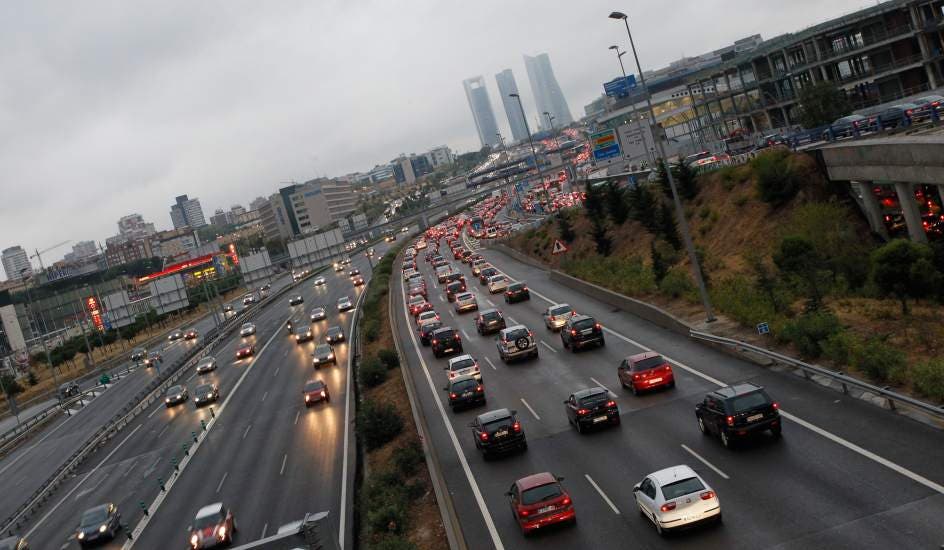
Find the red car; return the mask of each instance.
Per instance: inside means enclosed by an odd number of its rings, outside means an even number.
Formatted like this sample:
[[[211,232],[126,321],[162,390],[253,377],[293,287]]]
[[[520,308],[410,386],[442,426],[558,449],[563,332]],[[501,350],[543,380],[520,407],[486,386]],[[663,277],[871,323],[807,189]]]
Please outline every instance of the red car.
[[[236,354],[236,358],[239,359],[255,355],[255,346],[252,344],[248,344],[237,349]]]
[[[195,339],[199,336],[198,335],[197,331],[194,329],[190,329],[185,333],[184,338],[186,340],[190,340]]]
[[[428,296],[427,289],[425,284],[416,284],[418,285],[411,286],[408,293],[408,298],[411,298],[415,296],[423,296],[425,299]]]
[[[423,300],[425,301],[410,305],[410,310],[411,314],[415,317],[424,312],[434,310],[433,306],[430,302]]]
[[[620,382],[623,387],[628,388],[635,394],[645,391],[662,387],[673,388],[675,384],[673,370],[669,364],[660,354],[653,352],[644,352],[629,357],[623,360],[617,369]]]
[[[564,479],[547,472],[529,475],[515,482],[506,494],[509,498],[512,514],[521,529],[523,534],[527,535],[533,531],[554,524],[566,522],[576,523],[575,510],[570,496],[560,483]]]
[[[230,545],[233,541],[233,536],[236,530],[235,520],[231,511],[223,503],[219,502],[205,506],[198,511],[193,523],[188,529],[190,533],[189,544],[192,549],[216,547],[222,545]]]

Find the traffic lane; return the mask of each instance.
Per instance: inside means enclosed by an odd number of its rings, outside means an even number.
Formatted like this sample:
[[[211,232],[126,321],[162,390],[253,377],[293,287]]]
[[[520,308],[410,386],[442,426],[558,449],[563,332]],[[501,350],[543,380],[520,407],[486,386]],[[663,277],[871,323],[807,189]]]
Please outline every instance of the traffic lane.
[[[800,377],[759,367],[663,329],[626,313],[613,311],[611,306],[579,293],[548,279],[546,273],[494,251],[482,251],[492,260],[501,262],[500,269],[516,280],[526,280],[533,291],[531,301],[545,308],[548,302],[539,297],[538,292],[556,301],[569,303],[582,312],[593,315],[607,328],[615,331],[713,378],[730,384],[763,373],[769,393],[784,404],[784,409],[846,440],[879,454],[889,460],[938,483],[944,482],[944,433],[925,424],[806,381]],[[608,344],[618,338],[614,333],[607,333]],[[684,370],[675,365],[674,371]]]

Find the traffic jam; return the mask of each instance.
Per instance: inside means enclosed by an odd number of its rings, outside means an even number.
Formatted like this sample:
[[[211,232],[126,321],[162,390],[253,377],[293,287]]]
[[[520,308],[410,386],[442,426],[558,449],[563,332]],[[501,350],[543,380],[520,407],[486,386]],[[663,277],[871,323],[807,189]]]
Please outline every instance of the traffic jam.
[[[535,330],[558,335],[564,351],[593,353],[607,344],[601,322],[570,304],[552,304],[542,311],[543,327],[534,327],[512,320],[516,304],[531,300],[526,281],[514,281],[469,247],[467,237],[487,236],[495,225],[496,214],[508,203],[504,196],[486,200],[472,214],[455,216],[430,229],[405,251],[402,267],[404,298],[418,342],[432,353],[431,371],[435,372],[438,363],[445,373],[442,379],[444,400],[453,413],[473,409],[480,412],[469,424],[475,446],[486,460],[527,451],[526,423],[514,408],[518,403],[491,400],[482,360],[497,370],[495,363],[538,362],[544,350],[560,354],[537,336]],[[635,505],[659,535],[691,527],[722,522],[720,496],[698,472],[686,464],[669,464],[639,480],[633,488]],[[711,391],[695,409],[695,424],[704,435],[716,437],[725,448],[731,448],[737,441],[764,432],[766,437],[777,440],[782,432],[778,405],[761,386],[744,383]],[[538,472],[508,481],[506,496],[513,520],[524,536],[553,524],[576,524],[578,506],[563,479],[552,472]],[[563,403],[561,414],[578,434],[620,427],[619,397],[601,385],[575,388]],[[614,373],[622,388],[633,396],[673,390],[676,383],[672,365],[657,352],[645,352],[626,357],[619,365],[614,365]],[[495,340],[493,355],[477,356],[469,339]],[[443,295],[435,298],[451,311],[434,306],[434,291]],[[465,327],[473,326],[476,334],[471,337]],[[492,305],[502,299],[506,310]]]

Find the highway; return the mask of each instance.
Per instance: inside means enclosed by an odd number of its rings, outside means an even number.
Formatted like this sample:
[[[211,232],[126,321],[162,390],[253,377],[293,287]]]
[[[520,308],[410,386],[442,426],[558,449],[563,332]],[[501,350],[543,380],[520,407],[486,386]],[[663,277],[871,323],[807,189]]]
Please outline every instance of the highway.
[[[336,300],[345,295],[356,298],[365,287],[354,288],[346,271],[337,274],[330,268],[322,273],[328,284],[315,288],[311,278],[297,286],[305,304],[288,307],[288,293],[254,317],[257,333],[244,341],[255,343],[257,353],[252,359],[235,360],[235,350],[244,342],[237,334],[214,352],[218,362],[217,371],[197,377],[195,372],[183,378],[191,393],[200,382],[211,381],[220,387],[220,402],[197,410],[192,401],[169,408],[159,401],[103,447],[59,490],[30,526],[27,537],[36,548],[64,548],[75,545],[73,531],[83,510],[110,500],[118,505],[126,526],[133,529],[142,518],[140,502],[150,505],[161,492],[158,477],[168,487],[158,508],[152,507],[145,529],[133,540],[133,547],[146,549],[187,546],[187,530],[198,507],[221,500],[233,509],[238,527],[237,542],[252,541],[309,512],[328,510],[340,521],[342,493],[349,516],[353,469],[348,468],[347,488],[342,485],[343,460],[354,456],[353,433],[349,433],[348,455],[344,456],[345,428],[352,429],[352,419],[345,419],[348,377],[348,343],[335,346],[338,364],[313,371],[310,354],[329,326],[340,324],[349,337],[352,312],[337,313]],[[326,307],[328,320],[312,324],[315,340],[297,345],[284,326],[289,316],[305,318],[317,305]],[[321,377],[328,385],[332,401],[306,409],[302,395],[303,383]],[[210,422],[212,407],[216,420],[185,468],[175,476],[172,460],[183,460],[183,444],[193,444],[192,433],[202,431],[201,421]],[[353,262],[367,279],[370,270],[366,256],[358,253]],[[122,532],[110,547],[132,547]],[[381,254],[387,247],[378,244],[375,248]]]
[[[171,342],[166,340],[166,334],[155,349],[160,349],[164,359],[163,364],[153,368],[139,368],[116,382],[71,416],[63,416],[46,425],[36,435],[0,461],[0,493],[6,496],[0,500],[0,519],[7,518],[80,446],[100,427],[121,411],[133,397],[146,387],[157,374],[157,369],[170,364],[192,347],[201,345],[203,341],[202,335],[214,326],[213,316],[206,316],[193,325],[201,336],[194,340],[187,341],[182,339]],[[274,281],[272,291],[277,291],[291,280],[286,276]]]
[[[416,388],[421,411],[430,424],[430,443],[438,453],[464,538],[470,548],[741,548],[807,549],[812,548],[938,548],[944,541],[939,521],[944,515],[944,434],[934,428],[818,386],[786,372],[762,368],[686,339],[549,280],[547,272],[517,261],[495,250],[481,250],[486,259],[514,280],[527,281],[532,300],[507,306],[500,295],[490,296],[466,266],[454,261],[443,241],[443,256],[462,268],[483,309],[496,305],[505,313],[507,324],[523,323],[533,330],[539,342],[540,358],[506,365],[499,360],[493,336],[479,336],[474,329],[474,313],[455,315],[421,254],[417,262],[431,287],[429,297],[446,324],[462,330],[464,350],[480,362],[488,405],[456,413],[450,412],[444,390],[446,358],[435,360],[429,348],[420,346],[403,299],[401,278],[394,285],[394,321]],[[679,464],[689,464],[718,492],[725,523],[660,538],[649,521],[640,516],[633,497],[633,486],[653,471]],[[780,405],[785,420],[782,439],[761,437],[729,451],[716,439],[703,436],[697,426],[693,409],[709,390],[741,380],[762,384]],[[579,522],[523,538],[510,512],[505,493],[516,479],[545,470],[561,476],[574,501]],[[476,448],[468,424],[479,413],[505,407],[517,410],[529,443],[527,452],[485,462]],[[617,396],[622,425],[580,435],[568,424],[562,403],[574,390],[602,385]],[[626,356],[652,349],[665,355],[674,365],[676,388],[636,397],[619,386],[615,367]],[[541,314],[549,304],[570,303],[577,311],[594,316],[604,327],[607,346],[574,353],[563,349],[559,335],[544,328]]]

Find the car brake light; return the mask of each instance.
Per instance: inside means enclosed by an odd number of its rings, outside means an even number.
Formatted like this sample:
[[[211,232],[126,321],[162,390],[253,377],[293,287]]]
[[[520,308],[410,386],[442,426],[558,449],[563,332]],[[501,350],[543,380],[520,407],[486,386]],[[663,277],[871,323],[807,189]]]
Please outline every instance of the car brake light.
[[[433,339],[432,342],[434,345],[437,344],[438,344],[438,339]]]
[[[512,427],[513,431],[518,432],[520,432],[521,428],[520,423],[516,421],[516,422],[513,423]]]
[[[602,328],[600,324],[598,323],[595,324],[595,329],[598,330],[600,330]]]
[[[715,493],[713,491],[709,490],[710,491],[702,492],[699,497],[703,500],[709,500],[715,497]]]
[[[734,417],[732,416],[727,416],[726,418],[726,422],[728,426],[733,426],[734,424]]]
[[[616,406],[616,402],[613,400],[611,400],[606,403],[606,407],[614,407]]]
[[[585,415],[589,413],[589,410],[587,409],[581,408],[576,411],[578,415]]]
[[[779,404],[777,402],[773,402],[772,404],[772,408],[775,410],[778,410],[779,408]]]
[[[555,321],[556,320],[556,316],[554,315],[550,315],[550,319],[551,321]]]
[[[572,329],[571,332],[572,336],[576,336],[577,332],[576,329]]]
[[[527,517],[529,515],[529,511],[525,508],[519,506],[518,511],[519,516],[523,517]]]
[[[484,389],[482,385],[478,385],[477,387],[476,385],[476,392],[480,392],[479,393],[483,392]]]
[[[642,376],[642,375],[638,373],[634,373],[633,376],[633,380],[637,380],[641,378]]]
[[[479,438],[480,436],[480,440],[485,441],[487,441],[489,437],[489,436],[487,432],[481,432]]]
[[[451,392],[450,394],[450,398],[453,399],[457,398],[457,394]]]
[[[526,286],[522,288],[523,291],[527,291],[528,289]]]
[[[310,399],[310,396],[308,395],[305,396],[305,400],[307,403]]]
[[[660,507],[661,512],[667,512],[675,509],[676,507],[676,503],[674,502],[667,502]]]

